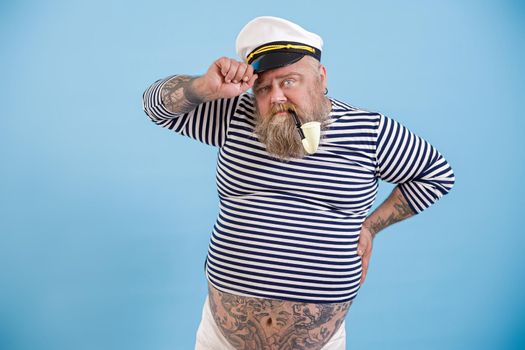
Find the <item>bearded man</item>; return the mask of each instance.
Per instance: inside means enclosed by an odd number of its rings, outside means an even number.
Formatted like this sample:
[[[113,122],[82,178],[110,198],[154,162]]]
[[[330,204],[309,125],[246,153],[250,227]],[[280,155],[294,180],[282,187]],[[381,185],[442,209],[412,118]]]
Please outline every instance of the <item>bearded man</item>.
[[[327,97],[327,71],[320,61],[323,42],[320,37],[287,20],[274,17],[258,17],[247,24],[237,36],[237,50],[242,62],[223,57],[216,60],[204,75],[196,77],[178,75],[157,81],[143,94],[144,110],[152,121],[173,131],[219,148],[217,167],[217,183],[220,202],[220,212],[211,236],[206,263],[206,273],[209,289],[196,339],[196,349],[224,350],[241,349],[312,349],[345,350],[345,316],[366,276],[374,237],[383,228],[418,213],[427,208],[450,190],[454,182],[452,169],[440,153],[431,145],[394,120],[380,114],[366,111]],[[371,215],[367,215],[376,196],[379,179],[398,184],[389,197]]]

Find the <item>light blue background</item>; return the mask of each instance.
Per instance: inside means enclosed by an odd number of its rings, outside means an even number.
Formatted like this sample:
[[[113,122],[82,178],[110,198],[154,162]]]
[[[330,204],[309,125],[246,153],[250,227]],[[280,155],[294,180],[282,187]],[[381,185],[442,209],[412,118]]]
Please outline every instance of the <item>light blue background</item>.
[[[178,136],[151,123],[141,109],[141,93],[152,81],[173,73],[202,74],[213,60],[223,55],[235,57],[234,40],[241,27],[256,15],[277,15],[293,20],[325,38],[323,61],[328,70],[330,96],[395,118],[436,146],[453,166],[458,180],[451,194],[423,214],[385,230],[376,240],[370,273],[347,318],[348,349],[525,349],[525,272],[523,216],[524,199],[523,180],[524,119],[521,105],[525,100],[525,8],[520,1],[261,1],[256,2],[234,1],[35,1],[0,2],[0,349],[84,350],[91,349],[192,349],[206,288],[203,266],[210,231],[217,212],[214,172],[215,149]],[[393,188],[386,184],[381,191],[382,199]]]

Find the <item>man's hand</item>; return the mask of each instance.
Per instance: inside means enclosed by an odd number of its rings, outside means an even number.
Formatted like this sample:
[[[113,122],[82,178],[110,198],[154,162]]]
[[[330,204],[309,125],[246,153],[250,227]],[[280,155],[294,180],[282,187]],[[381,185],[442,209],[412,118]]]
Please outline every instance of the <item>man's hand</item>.
[[[229,98],[237,96],[245,92],[253,86],[258,76],[254,74],[252,66],[226,57],[221,57],[210,66],[206,74],[196,79],[194,85],[196,92],[200,92],[207,100],[213,100],[223,98]]]
[[[372,247],[372,241],[379,231],[395,223],[403,220],[414,215],[414,213],[398,187],[396,187],[389,196],[371,215],[367,217],[363,223],[358,244],[358,255],[362,257],[362,276],[359,284],[363,284],[368,270]]]
[[[245,92],[252,87],[257,77],[250,65],[223,57],[215,61],[209,68],[205,75],[197,77],[193,77],[182,75],[177,76],[166,82],[161,92],[162,102],[171,113],[186,113],[193,110],[201,103],[222,98],[229,98],[237,96]]]
[[[360,282],[361,286],[364,282],[367,274],[372,251],[372,247],[373,235],[368,228],[362,225],[357,251],[359,256],[361,256],[362,260],[362,273]]]

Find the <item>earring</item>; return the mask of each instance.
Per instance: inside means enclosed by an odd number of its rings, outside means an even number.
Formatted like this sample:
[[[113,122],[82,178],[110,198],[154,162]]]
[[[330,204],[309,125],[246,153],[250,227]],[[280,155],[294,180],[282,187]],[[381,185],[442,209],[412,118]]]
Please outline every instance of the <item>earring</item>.
[[[325,90],[324,95],[327,95],[328,94],[328,90],[326,87]]]

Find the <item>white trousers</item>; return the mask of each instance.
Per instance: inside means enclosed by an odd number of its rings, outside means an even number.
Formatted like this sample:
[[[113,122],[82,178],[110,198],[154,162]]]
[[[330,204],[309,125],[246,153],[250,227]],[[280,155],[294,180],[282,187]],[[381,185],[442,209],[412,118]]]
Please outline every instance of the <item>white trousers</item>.
[[[213,318],[209,304],[208,296],[204,304],[201,321],[197,331],[195,350],[236,350],[227,340],[223,335],[217,326]],[[345,327],[345,323],[344,321],[337,331],[329,341],[321,350],[345,350],[346,336]],[[260,349],[252,349],[256,350]]]

